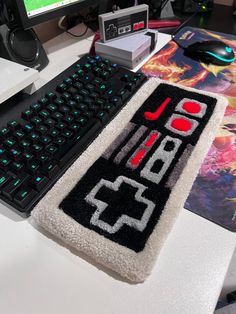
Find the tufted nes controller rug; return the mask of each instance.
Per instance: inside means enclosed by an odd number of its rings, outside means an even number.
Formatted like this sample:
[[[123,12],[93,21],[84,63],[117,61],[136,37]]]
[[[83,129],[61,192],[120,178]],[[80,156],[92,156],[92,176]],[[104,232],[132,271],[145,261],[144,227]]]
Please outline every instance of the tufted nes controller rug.
[[[206,92],[202,93],[193,89],[181,87],[153,78],[148,81],[122,110],[101,133],[98,137],[76,161],[41,201],[32,212],[33,219],[44,228],[61,239],[66,243],[91,257],[95,260],[118,273],[122,276],[134,282],[144,281],[150,273],[156,259],[187,197],[202,161],[213,140],[223,116],[227,103],[227,99]]]

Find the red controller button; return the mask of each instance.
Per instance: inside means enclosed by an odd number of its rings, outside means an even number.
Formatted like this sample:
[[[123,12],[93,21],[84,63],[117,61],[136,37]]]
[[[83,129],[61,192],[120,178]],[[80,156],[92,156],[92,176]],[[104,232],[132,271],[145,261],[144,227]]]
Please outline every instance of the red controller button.
[[[187,120],[184,118],[178,118],[174,119],[171,123],[171,127],[179,131],[187,132],[191,130],[192,128],[192,123],[188,120]]]
[[[173,114],[169,119],[166,124],[165,127],[172,132],[186,137],[187,136],[192,135],[195,130],[199,124],[195,119],[191,119],[182,115],[178,114]]]
[[[205,115],[207,107],[207,105],[206,104],[192,99],[184,98],[178,104],[174,110],[182,113],[191,115],[196,117],[201,118]]]
[[[185,102],[182,107],[185,111],[191,114],[196,114],[200,112],[201,111],[201,107],[198,103],[189,101],[187,102]]]
[[[139,22],[139,28],[142,29],[145,27],[144,21],[140,21],[142,22]]]
[[[137,153],[133,158],[131,161],[130,160],[132,166],[137,166],[141,163],[140,162],[144,156],[146,152],[143,148],[142,150],[141,150],[138,152]]]
[[[138,30],[139,28],[139,24],[138,23],[134,23],[133,26],[133,30]]]

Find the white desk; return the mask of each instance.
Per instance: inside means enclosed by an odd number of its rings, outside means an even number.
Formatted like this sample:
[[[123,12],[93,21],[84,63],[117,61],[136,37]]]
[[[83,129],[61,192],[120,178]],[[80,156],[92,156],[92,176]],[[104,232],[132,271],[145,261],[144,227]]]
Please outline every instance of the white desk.
[[[36,229],[32,224],[30,219],[24,220],[5,207],[0,204],[0,313],[5,314],[127,314],[201,314],[212,313],[218,298],[227,269],[236,244],[236,235],[188,211],[183,209],[161,252],[151,276],[143,284],[131,285],[112,275],[80,254],[76,255],[45,233]],[[77,56],[88,51],[91,43],[92,37],[78,41],[64,34],[46,43],[45,47],[49,54],[50,66],[41,73],[41,77],[46,80],[75,61]],[[169,36],[159,34],[158,50],[169,40]]]

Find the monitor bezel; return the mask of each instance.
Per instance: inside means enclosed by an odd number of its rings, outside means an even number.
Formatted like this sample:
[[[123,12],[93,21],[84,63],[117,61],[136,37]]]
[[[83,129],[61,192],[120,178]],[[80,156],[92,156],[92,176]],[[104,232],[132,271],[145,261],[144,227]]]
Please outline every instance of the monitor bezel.
[[[92,5],[99,4],[99,1],[91,0],[82,0],[76,3],[68,5],[65,6],[46,13],[43,13],[39,15],[29,18],[25,7],[24,2],[23,0],[13,0],[12,3],[12,8],[15,14],[18,21],[18,23],[20,23],[23,28],[28,29],[34,26],[61,16],[76,13],[77,8],[79,12],[79,10],[83,9],[89,5]]]

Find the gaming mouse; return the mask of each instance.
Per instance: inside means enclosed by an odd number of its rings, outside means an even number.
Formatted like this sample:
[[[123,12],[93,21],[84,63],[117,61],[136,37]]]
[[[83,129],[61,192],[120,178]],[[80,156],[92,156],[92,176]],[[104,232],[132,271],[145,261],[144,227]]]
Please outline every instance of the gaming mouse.
[[[211,63],[217,65],[225,66],[230,64],[231,63],[235,60],[235,56],[232,48],[226,45],[224,42],[215,40],[208,40],[210,41],[197,42],[186,47],[184,47],[184,53],[188,56],[197,60],[201,61],[205,63]]]

